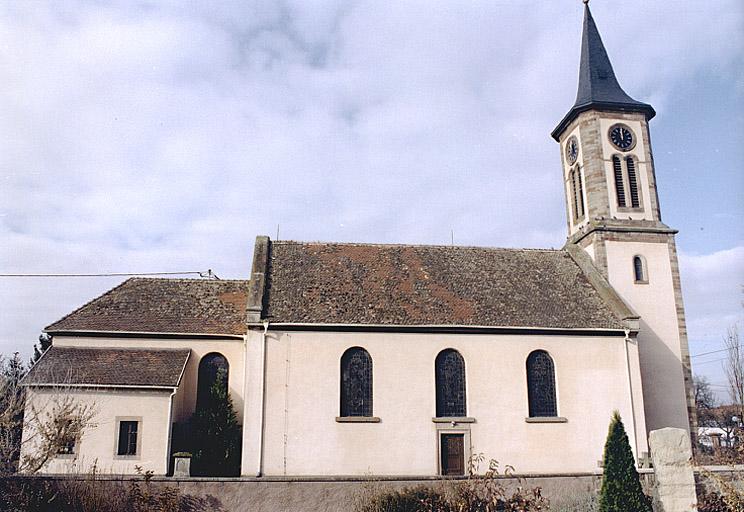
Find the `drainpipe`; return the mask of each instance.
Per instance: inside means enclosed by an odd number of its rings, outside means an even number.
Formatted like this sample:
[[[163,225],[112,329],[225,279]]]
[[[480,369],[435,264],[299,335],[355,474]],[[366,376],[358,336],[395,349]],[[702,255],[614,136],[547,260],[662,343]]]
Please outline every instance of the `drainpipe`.
[[[172,423],[173,399],[176,393],[178,388],[174,388],[169,397],[168,417],[167,430],[166,457],[166,474],[168,474],[170,467],[170,457],[172,437]]]
[[[261,350],[261,368],[262,373],[260,394],[261,398],[260,409],[260,422],[259,439],[258,462],[256,477],[261,477],[263,472],[264,443],[265,431],[266,385],[267,374],[266,363],[267,332],[269,327],[269,321],[263,323],[264,329],[262,333]]]
[[[630,338],[630,330],[626,328],[624,341],[626,360],[626,364],[628,379],[628,387],[630,395],[631,413],[632,425],[634,436],[634,445],[636,457],[639,461],[641,455],[638,451],[638,434],[636,424],[636,416],[632,382],[632,375],[631,371],[628,344],[632,342]]]
[[[247,332],[243,337],[244,358],[243,365],[243,390],[242,394],[243,402],[243,414],[241,448],[241,475],[245,474],[247,469],[246,465],[243,462],[243,456],[246,452],[246,435],[245,435],[248,413],[248,336]]]

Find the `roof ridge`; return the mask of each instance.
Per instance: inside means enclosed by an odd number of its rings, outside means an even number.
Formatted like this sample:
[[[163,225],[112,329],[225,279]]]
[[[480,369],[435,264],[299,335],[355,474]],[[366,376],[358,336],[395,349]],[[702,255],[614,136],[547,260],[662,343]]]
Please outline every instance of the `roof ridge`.
[[[215,279],[193,278],[174,278],[152,277],[133,277],[126,280],[128,281],[132,280],[145,281],[167,281],[196,282],[212,283],[227,282],[247,282],[251,280],[247,278],[245,279],[221,279],[223,278]]]
[[[123,281],[117,285],[100,295],[93,298],[66,315],[48,325],[42,329],[42,332],[45,332],[53,326],[62,322],[91,304],[95,301],[100,299],[111,294],[111,293],[125,285],[128,282],[138,278],[131,277]]]
[[[514,252],[521,251],[552,252],[563,252],[563,248],[553,248],[505,247],[466,245],[425,244],[386,243],[364,242],[338,242],[316,241],[305,241],[287,240],[275,241],[271,240],[271,245],[336,245],[366,247],[413,247],[434,248],[457,249],[482,249],[498,251],[510,251]]]

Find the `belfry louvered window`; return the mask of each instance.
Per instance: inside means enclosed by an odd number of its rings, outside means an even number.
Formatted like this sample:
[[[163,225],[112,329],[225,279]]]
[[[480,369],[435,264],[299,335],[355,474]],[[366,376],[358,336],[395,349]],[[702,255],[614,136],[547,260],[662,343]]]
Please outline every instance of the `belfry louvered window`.
[[[446,349],[439,353],[435,361],[436,412],[436,417],[466,417],[465,365],[462,356],[455,349]]]
[[[613,167],[617,201],[618,207],[626,207],[626,199],[621,160],[619,156],[613,156],[612,160],[613,162]]]
[[[585,209],[583,193],[583,184],[580,167],[575,167],[570,172],[570,177],[569,175],[571,186],[573,199],[574,213],[574,220],[578,220],[583,219],[585,213]]]
[[[547,352],[541,350],[537,350],[529,354],[526,365],[527,367],[527,376],[529,411],[529,417],[557,417],[557,412],[555,374],[553,360]]]
[[[628,176],[629,188],[631,203],[632,208],[639,208],[640,206],[638,183],[634,159],[630,156],[625,158]]]
[[[617,204],[621,208],[641,208],[641,199],[638,175],[636,162],[632,156],[628,156],[623,159],[615,154],[612,158],[613,172]]]
[[[341,397],[340,412],[341,417],[372,417],[373,366],[372,360],[368,352],[360,347],[354,347],[347,350],[341,357]]]

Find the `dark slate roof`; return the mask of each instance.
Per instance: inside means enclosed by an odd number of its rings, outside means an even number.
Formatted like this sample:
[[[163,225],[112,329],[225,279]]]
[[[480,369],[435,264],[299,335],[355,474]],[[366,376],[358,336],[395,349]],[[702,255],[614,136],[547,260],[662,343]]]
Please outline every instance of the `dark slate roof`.
[[[285,323],[401,325],[451,325],[550,328],[622,328],[621,322],[592,286],[571,256],[564,250],[501,249],[470,247],[315,243],[286,242],[272,242],[269,257],[264,317],[272,322]]]
[[[73,385],[136,386],[161,387],[177,387],[190,353],[190,349],[162,349],[158,350],[140,349],[124,349],[61,347],[53,346],[42,357],[23,380],[23,385],[52,385],[56,384]]]
[[[154,279],[147,278],[131,278],[44,329],[48,333],[81,331],[241,335],[245,333],[246,302],[249,282],[241,280]]]
[[[651,105],[634,100],[622,89],[617,80],[606,50],[587,3],[585,7],[580,66],[578,90],[575,104],[569,112],[551,134],[557,141],[560,134],[578,113],[593,108],[638,112],[645,113],[649,119],[655,117],[655,111]]]

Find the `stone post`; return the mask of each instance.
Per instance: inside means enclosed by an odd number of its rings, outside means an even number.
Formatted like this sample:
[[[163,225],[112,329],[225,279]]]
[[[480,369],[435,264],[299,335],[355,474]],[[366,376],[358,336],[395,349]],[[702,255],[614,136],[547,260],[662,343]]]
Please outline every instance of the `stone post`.
[[[659,512],[686,512],[697,511],[696,489],[692,462],[692,452],[689,434],[686,430],[675,428],[665,428],[651,431],[649,441],[655,476],[654,498],[659,508]]]
[[[174,470],[173,477],[190,477],[190,463],[192,455],[186,452],[179,452],[174,454]]]

